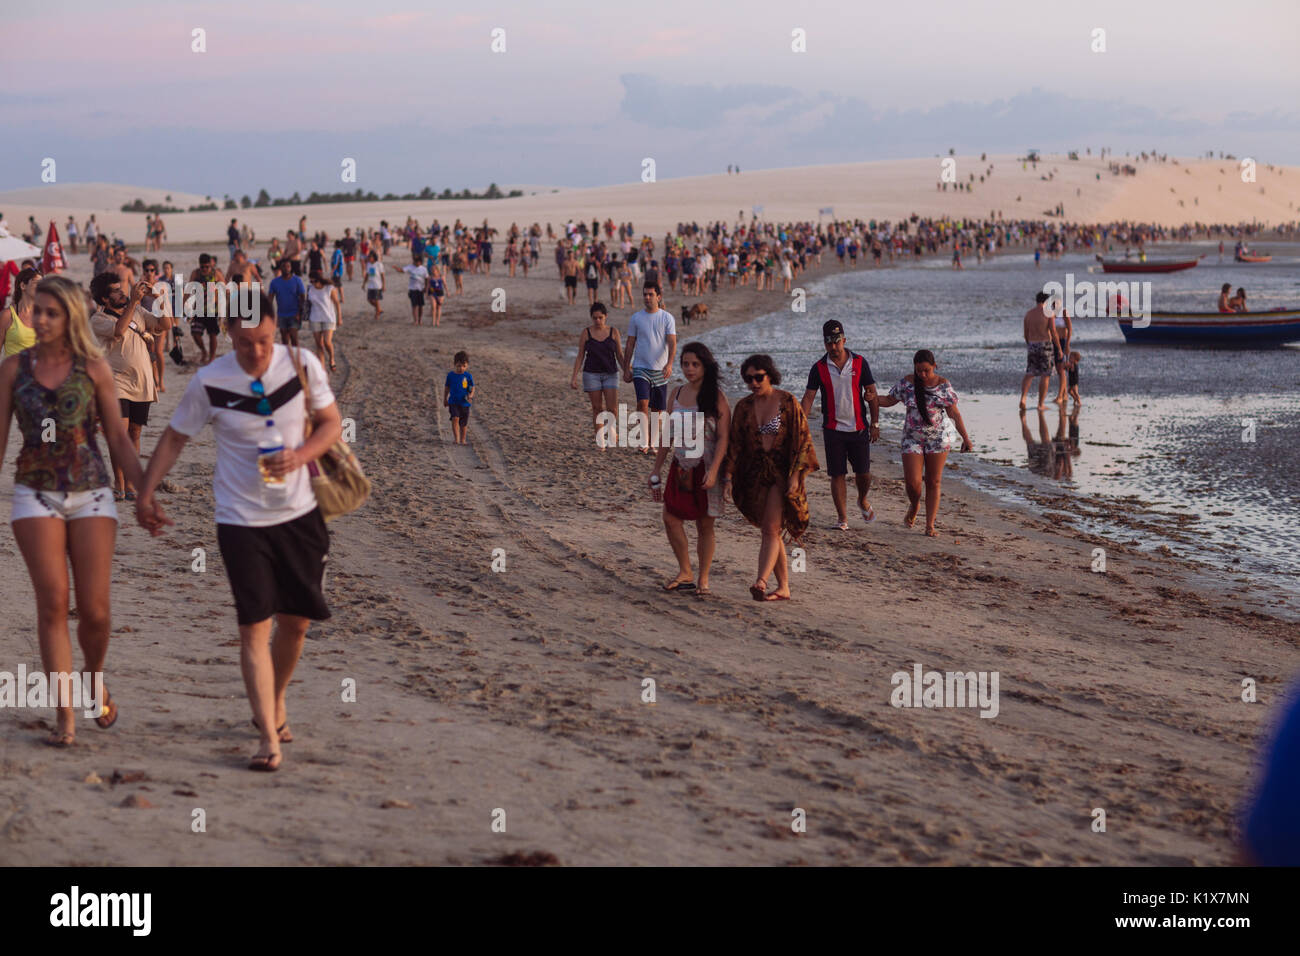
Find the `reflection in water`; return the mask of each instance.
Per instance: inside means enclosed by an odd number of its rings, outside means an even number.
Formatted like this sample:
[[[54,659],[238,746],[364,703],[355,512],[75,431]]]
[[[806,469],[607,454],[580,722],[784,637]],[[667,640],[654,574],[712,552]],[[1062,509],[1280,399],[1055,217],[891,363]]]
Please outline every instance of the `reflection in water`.
[[[1080,406],[1075,404],[1072,411],[1067,411],[1067,406],[1063,402],[1052,415],[1057,421],[1054,433],[1049,430],[1048,412],[1041,410],[1036,411],[1038,431],[1037,440],[1031,428],[1027,410],[1021,409],[1019,413],[1022,436],[1026,445],[1027,467],[1031,472],[1063,482],[1073,482],[1073,458],[1081,454],[1079,439],[1079,424]]]

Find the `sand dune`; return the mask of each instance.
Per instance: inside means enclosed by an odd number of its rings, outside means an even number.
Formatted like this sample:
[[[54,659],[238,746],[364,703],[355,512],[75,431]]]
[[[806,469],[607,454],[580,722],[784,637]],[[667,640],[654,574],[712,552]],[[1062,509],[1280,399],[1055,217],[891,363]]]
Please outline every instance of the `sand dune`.
[[[432,220],[478,222],[487,217],[494,225],[535,222],[560,224],[570,217],[630,220],[639,231],[660,234],[678,221],[745,218],[759,205],[766,220],[816,219],[820,208],[833,206],[835,218],[899,219],[909,215],[971,217],[999,211],[1006,217],[1040,218],[1060,202],[1070,221],[1140,220],[1166,223],[1259,221],[1272,224],[1300,219],[1300,168],[1257,166],[1255,183],[1243,183],[1236,160],[1183,160],[1155,163],[1118,159],[1138,166],[1136,177],[1111,175],[1106,161],[1086,156],[1077,162],[1049,153],[1033,169],[1011,156],[956,156],[955,174],[962,182],[975,175],[973,192],[938,191],[941,158],[869,162],[680,178],[585,189],[528,186],[524,197],[493,201],[432,201],[331,204],[168,215],[166,219],[169,242],[224,242],[224,230],[232,215],[249,223],[263,243],[308,216],[308,229],[322,228],[334,236],[346,226],[373,225],[382,219],[400,223],[410,214],[426,224]],[[113,211],[138,196],[148,202],[161,201],[167,190],[82,184],[0,193],[0,206],[14,227],[34,213],[42,223],[95,211],[101,224],[133,245],[143,242],[144,216]],[[203,198],[172,191],[173,200],[186,205]],[[992,175],[979,183],[991,164]]]

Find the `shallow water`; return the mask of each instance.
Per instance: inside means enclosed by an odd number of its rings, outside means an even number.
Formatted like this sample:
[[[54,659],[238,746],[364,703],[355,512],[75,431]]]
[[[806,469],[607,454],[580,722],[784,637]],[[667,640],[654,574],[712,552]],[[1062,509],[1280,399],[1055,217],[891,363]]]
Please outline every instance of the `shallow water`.
[[[821,355],[820,326],[829,318],[843,322],[849,347],[866,355],[882,392],[911,370],[911,356],[918,347],[934,350],[943,373],[955,386],[979,462],[960,469],[962,478],[1007,500],[1026,501],[1061,492],[1143,502],[1158,515],[1196,515],[1197,521],[1169,519],[1166,531],[1141,532],[1107,521],[1103,509],[1081,525],[1090,531],[1172,550],[1253,578],[1300,596],[1300,456],[1296,441],[1300,422],[1300,348],[1242,351],[1126,345],[1113,318],[1076,319],[1072,348],[1080,353],[1081,409],[1064,415],[1052,401],[1040,418],[1033,391],[1023,426],[1017,406],[1025,358],[1021,319],[1045,281],[1103,281],[1093,257],[1073,254],[1035,269],[1031,254],[1011,254],[957,271],[943,258],[891,268],[861,268],[824,279],[809,290],[806,313],[773,312],[750,323],[692,336],[708,344],[726,368],[728,392],[743,395],[738,364],[749,352],[768,351],[785,375],[783,386],[801,395],[812,363]],[[1300,307],[1300,246],[1260,242],[1258,249],[1274,254],[1272,263],[1251,265],[1217,261],[1217,243],[1160,245],[1152,257],[1207,256],[1196,269],[1169,275],[1107,277],[1150,281],[1154,309],[1213,311],[1221,283],[1246,287],[1252,309]],[[882,411],[884,448],[895,449],[901,416],[897,408]]]

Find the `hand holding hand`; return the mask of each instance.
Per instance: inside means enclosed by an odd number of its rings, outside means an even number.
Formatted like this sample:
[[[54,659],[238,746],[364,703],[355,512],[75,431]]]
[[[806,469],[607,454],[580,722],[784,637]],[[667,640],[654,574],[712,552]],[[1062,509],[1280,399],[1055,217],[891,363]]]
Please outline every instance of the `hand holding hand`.
[[[138,523],[153,536],[158,536],[163,533],[165,525],[174,525],[174,521],[167,517],[151,493],[146,495],[140,495],[136,502],[136,515]]]

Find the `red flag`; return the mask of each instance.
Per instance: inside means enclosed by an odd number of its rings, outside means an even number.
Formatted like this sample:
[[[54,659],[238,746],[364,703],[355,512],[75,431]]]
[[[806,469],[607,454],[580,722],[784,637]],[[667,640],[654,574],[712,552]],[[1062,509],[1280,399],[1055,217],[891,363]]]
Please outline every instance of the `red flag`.
[[[47,275],[59,272],[67,267],[62,253],[55,222],[51,220],[47,236],[41,263],[41,274]]]

